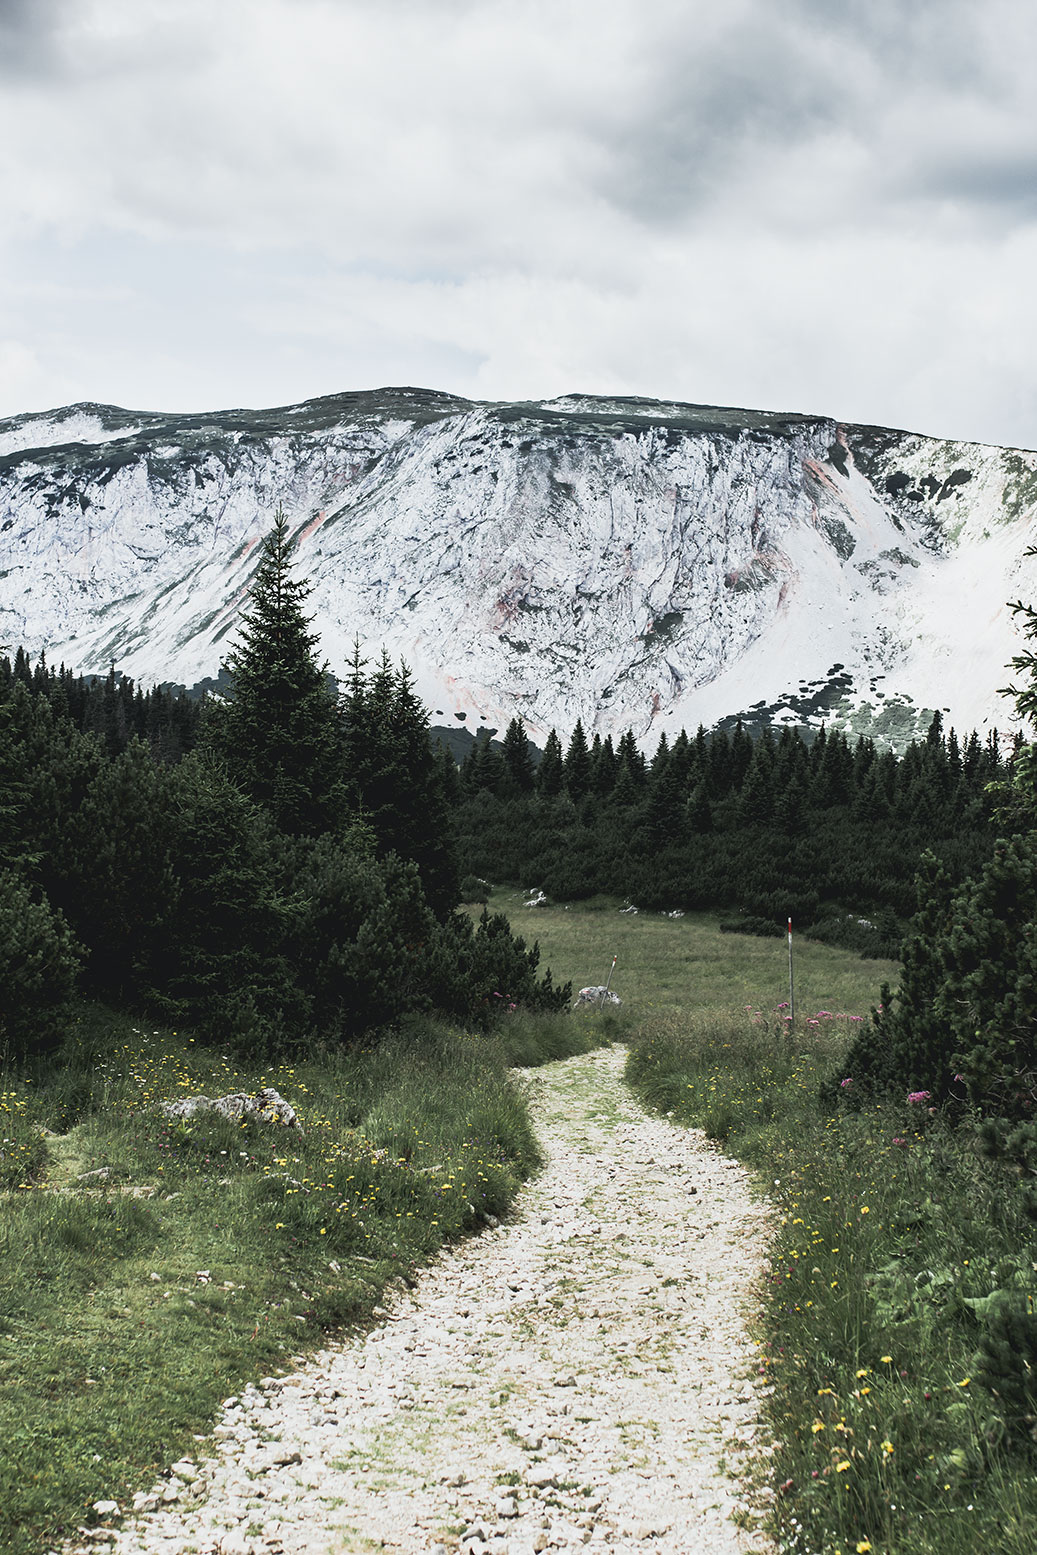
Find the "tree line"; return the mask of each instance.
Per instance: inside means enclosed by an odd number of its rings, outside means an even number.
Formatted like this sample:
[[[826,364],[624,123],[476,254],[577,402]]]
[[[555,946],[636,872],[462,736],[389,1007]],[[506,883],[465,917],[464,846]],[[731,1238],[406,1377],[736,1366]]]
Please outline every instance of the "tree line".
[[[732,929],[780,934],[790,914],[805,933],[870,954],[895,955],[915,902],[914,876],[927,849],[938,853],[949,880],[959,882],[979,873],[993,846],[991,786],[1002,778],[1006,763],[996,734],[959,740],[936,714],[925,739],[914,742],[899,756],[865,738],[850,741],[840,730],[765,729],[754,739],[743,728],[661,737],[651,758],[642,753],[632,734],[589,739],[578,721],[565,747],[554,730],[536,764],[520,720],[514,719],[499,743],[482,734],[463,763],[454,792],[461,864],[470,891],[483,879],[508,879],[566,901],[611,894],[647,910],[720,909]]]

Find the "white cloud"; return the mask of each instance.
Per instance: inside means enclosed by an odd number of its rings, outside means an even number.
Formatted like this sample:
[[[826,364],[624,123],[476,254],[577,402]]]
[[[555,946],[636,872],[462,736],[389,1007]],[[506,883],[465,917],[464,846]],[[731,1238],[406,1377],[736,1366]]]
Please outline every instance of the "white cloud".
[[[0,23],[16,41],[0,91],[0,188],[6,212],[0,332],[33,343],[35,376],[0,381],[1,412],[30,407],[11,395],[99,398],[166,406],[265,403],[401,379],[488,397],[620,391],[812,410],[1006,442],[1036,441],[1032,288],[1037,120],[1030,80],[1037,16],[1022,0],[874,0],[867,6],[823,0],[731,0],[723,7],[691,0],[277,0],[80,0],[34,6],[6,3]]]

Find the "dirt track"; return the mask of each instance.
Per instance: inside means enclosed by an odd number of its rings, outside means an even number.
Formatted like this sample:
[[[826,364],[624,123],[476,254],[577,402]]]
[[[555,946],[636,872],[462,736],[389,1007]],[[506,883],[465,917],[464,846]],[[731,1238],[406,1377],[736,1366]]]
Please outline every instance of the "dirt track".
[[[293,1376],[267,1380],[228,1406],[218,1427],[219,1457],[181,1468],[171,1487],[176,1499],[122,1526],[116,1544],[125,1552],[319,1555],[386,1548],[416,1555],[442,1548],[515,1555],[566,1548],[685,1555],[734,1555],[767,1547],[731,1520],[747,1510],[741,1486],[744,1455],[757,1449],[756,1369],[744,1314],[765,1259],[767,1206],[752,1198],[744,1172],[696,1135],[643,1112],[621,1081],[622,1049],[556,1063],[528,1076],[531,1102],[549,1164],[522,1192],[511,1220],[442,1257],[374,1331],[314,1357]]]

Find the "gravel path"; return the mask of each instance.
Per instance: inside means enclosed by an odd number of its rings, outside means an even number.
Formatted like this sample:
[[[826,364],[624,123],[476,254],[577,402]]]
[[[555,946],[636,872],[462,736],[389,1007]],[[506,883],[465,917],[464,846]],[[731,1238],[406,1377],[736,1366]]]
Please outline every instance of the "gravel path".
[[[767,1546],[731,1521],[744,1507],[737,1469],[758,1441],[754,1356],[743,1313],[763,1266],[768,1208],[749,1193],[745,1173],[693,1133],[646,1114],[622,1083],[623,1049],[566,1060],[530,1074],[526,1082],[549,1164],[522,1192],[513,1219],[448,1252],[374,1330],[309,1359],[296,1374],[264,1381],[224,1407],[217,1459],[180,1465],[141,1509],[115,1536],[119,1552],[326,1555],[386,1548],[410,1555],[459,1550],[513,1555],[577,1548],[683,1555],[738,1555]]]

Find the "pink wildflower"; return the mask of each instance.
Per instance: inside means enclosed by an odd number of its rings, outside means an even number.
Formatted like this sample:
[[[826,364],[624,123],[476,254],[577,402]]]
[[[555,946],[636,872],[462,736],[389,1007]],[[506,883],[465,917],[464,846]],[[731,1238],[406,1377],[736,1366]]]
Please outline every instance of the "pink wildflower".
[[[908,1104],[919,1104],[930,1099],[931,1093],[927,1090],[908,1092],[907,1099]]]

